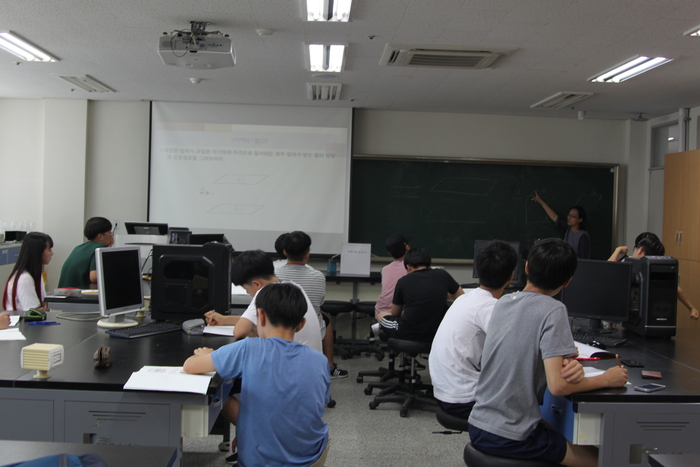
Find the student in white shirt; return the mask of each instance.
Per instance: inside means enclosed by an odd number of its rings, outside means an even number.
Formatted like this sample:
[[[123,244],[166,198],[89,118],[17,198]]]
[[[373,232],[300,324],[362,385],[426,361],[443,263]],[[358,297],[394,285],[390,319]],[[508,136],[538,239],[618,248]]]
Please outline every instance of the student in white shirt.
[[[45,265],[49,264],[53,255],[53,241],[49,235],[39,232],[30,232],[24,238],[17,261],[3,291],[3,309],[8,310],[26,310],[33,308],[49,311],[43,300],[46,296],[42,273]]]

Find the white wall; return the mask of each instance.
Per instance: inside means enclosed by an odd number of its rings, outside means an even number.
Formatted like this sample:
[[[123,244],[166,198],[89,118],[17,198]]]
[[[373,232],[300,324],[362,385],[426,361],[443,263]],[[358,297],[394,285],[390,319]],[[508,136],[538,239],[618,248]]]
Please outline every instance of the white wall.
[[[42,230],[43,166],[44,129],[43,124],[44,101],[40,100],[0,99],[0,168],[0,222],[32,222],[34,230]]]
[[[51,263],[46,269],[47,275],[47,292],[56,287],[60,274],[60,268],[74,246],[83,242],[83,229],[85,213],[85,180],[87,117],[87,100],[48,99],[44,101],[44,151],[43,155],[44,165],[43,183],[44,187],[42,206],[43,215],[42,219],[43,231],[51,235],[54,241],[54,256]]]
[[[125,233],[123,221],[147,221],[150,117],[150,104],[146,102],[120,102],[90,101],[88,108],[87,161],[86,182],[85,219],[97,216],[109,218],[112,222],[119,221],[118,233]]]
[[[385,155],[414,155],[444,157],[486,158],[626,164],[624,121],[563,119],[540,117],[524,117],[444,113],[356,110],[353,143],[353,153],[358,154]]]

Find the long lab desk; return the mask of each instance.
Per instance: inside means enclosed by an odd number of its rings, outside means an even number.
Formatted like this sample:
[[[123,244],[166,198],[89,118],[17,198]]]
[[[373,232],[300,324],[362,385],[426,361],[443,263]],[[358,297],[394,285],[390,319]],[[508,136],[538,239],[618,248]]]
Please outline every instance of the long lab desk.
[[[552,398],[548,391],[542,409],[544,418],[552,423],[575,444],[599,445],[599,467],[649,466],[647,454],[700,453],[700,444],[697,440],[700,429],[700,330],[678,329],[676,337],[670,339],[658,338],[643,338],[630,333],[624,335],[631,340],[624,346],[607,350],[620,355],[622,359],[637,360],[644,364],[644,368],[628,368],[629,384],[624,388],[606,389],[571,395],[564,398]],[[656,382],[665,385],[666,389],[651,393],[643,393],[634,390],[634,386]],[[641,379],[641,370],[661,371],[662,380]],[[614,359],[584,363],[604,370],[617,363]]]
[[[227,337],[210,335],[192,336],[179,332],[133,339],[112,338],[97,327],[95,322],[78,322],[58,320],[61,325],[31,326],[21,322],[19,326],[27,341],[0,341],[0,421],[0,439],[98,444],[122,444],[175,447],[178,455],[174,465],[180,466],[181,436],[206,436],[217,417],[230,387],[230,382],[223,382],[217,375],[213,378],[206,395],[174,392],[123,391],[123,386],[130,376],[145,365],[166,366],[180,366],[195,348],[205,346],[217,348],[233,341]],[[22,369],[20,363],[21,348],[36,342],[62,344],[65,348],[64,364],[49,371],[51,378],[47,380],[34,380],[35,371]],[[113,367],[106,369],[95,369],[92,360],[95,350],[104,344],[112,347]],[[48,320],[56,320],[53,313],[49,313]]]

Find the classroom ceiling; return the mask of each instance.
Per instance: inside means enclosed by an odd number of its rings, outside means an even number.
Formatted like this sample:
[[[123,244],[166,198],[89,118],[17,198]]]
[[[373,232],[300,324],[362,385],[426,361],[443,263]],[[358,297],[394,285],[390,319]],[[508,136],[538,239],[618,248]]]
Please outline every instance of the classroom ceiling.
[[[423,111],[577,118],[578,110],[586,110],[586,118],[629,119],[641,113],[650,118],[700,105],[700,37],[683,36],[684,32],[700,24],[699,0],[354,0],[350,23],[309,23],[302,19],[302,0],[62,0],[18,1],[0,0],[0,30],[12,30],[61,59],[58,63],[21,62],[0,49],[0,98],[74,98],[115,101],[149,100],[220,103],[333,106],[405,111]],[[202,71],[164,65],[157,52],[158,41],[163,32],[189,28],[189,20],[212,22],[207,30],[219,30],[231,36],[238,61],[233,68]],[[380,66],[379,62],[387,43],[518,49],[493,69],[479,70]],[[315,79],[305,65],[304,44],[318,41],[349,44],[345,70],[332,79]],[[675,61],[619,84],[591,83],[586,80],[635,55],[669,56]],[[594,92],[593,96],[560,110],[530,109],[531,105],[559,92]],[[311,102],[307,97],[308,82],[342,83],[340,102]],[[88,93],[60,79],[58,75],[87,75],[115,89],[116,93]],[[274,29],[274,35],[263,37],[255,33],[258,28]],[[189,78],[202,78],[200,84],[192,84]]]

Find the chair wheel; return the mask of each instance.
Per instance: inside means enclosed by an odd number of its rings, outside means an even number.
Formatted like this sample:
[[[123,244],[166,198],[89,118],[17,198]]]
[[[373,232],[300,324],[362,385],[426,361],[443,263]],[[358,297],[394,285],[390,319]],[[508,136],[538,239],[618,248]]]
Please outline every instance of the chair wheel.
[[[365,395],[371,395],[373,393],[373,389],[370,387],[366,387],[364,390]]]
[[[363,383],[363,377],[361,376],[357,376],[356,381],[356,382],[360,384]]]
[[[341,358],[343,360],[348,360],[346,359],[351,358],[347,355],[342,355]]]
[[[375,410],[377,408],[378,404],[374,401],[373,401],[369,403],[369,407],[371,410]]]
[[[384,353],[382,352],[377,352],[376,357],[377,361],[382,361],[384,358]]]
[[[328,402],[327,407],[330,408],[334,408],[336,405],[336,401],[332,399]]]
[[[400,417],[406,417],[408,413],[408,409],[404,408],[401,408],[400,411]]]

